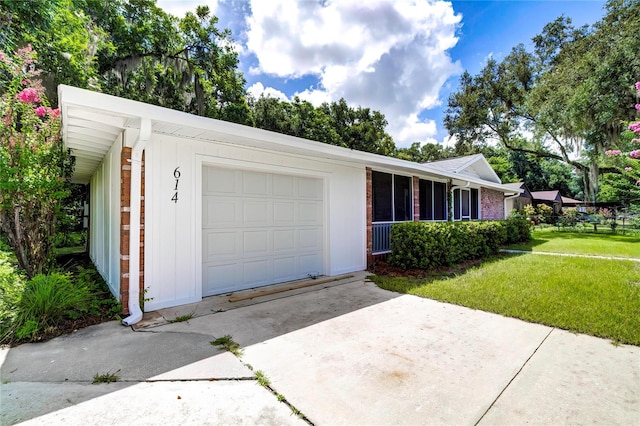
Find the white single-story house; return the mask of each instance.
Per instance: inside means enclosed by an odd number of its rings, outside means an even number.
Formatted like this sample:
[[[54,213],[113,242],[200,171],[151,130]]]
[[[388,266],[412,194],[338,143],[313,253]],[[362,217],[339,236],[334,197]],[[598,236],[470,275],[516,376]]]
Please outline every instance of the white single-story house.
[[[132,324],[140,319],[139,295],[144,291],[146,312],[199,301],[204,297],[319,275],[332,276],[365,270],[376,254],[388,252],[388,232],[391,222],[447,220],[452,213],[454,220],[504,219],[506,197],[519,192],[503,184],[482,155],[422,164],[358,151],[194,115],[64,85],[58,88],[63,140],[76,159],[74,181],[89,184],[89,255],[113,292],[130,315],[123,323]]]

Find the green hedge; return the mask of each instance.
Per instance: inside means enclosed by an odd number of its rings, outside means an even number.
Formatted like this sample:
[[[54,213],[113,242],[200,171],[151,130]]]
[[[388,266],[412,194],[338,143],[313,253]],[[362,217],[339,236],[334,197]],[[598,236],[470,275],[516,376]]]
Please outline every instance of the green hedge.
[[[387,260],[390,264],[404,268],[428,269],[440,266],[451,266],[467,260],[482,258],[495,253],[504,245],[530,240],[530,223],[525,219],[509,219],[500,221],[454,222],[406,222],[392,225],[390,235],[390,253]]]

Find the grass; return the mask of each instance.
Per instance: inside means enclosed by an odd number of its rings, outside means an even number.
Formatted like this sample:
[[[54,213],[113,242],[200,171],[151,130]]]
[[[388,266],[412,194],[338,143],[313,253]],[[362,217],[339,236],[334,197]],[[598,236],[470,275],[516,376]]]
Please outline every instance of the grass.
[[[263,387],[268,388],[270,387],[270,382],[269,380],[264,373],[260,370],[259,370],[254,373],[258,384]]]
[[[115,318],[122,312],[122,307],[114,298],[86,254],[76,255],[61,255],[56,259],[57,263],[50,274],[37,276],[30,280],[19,270],[15,257],[7,245],[0,241],[0,345],[14,345],[30,341],[41,341],[94,324]]]
[[[210,344],[217,347],[221,350],[226,350],[238,357],[242,357],[242,350],[240,346],[237,342],[233,341],[232,337],[229,334],[224,336],[216,339],[210,342]]]
[[[117,375],[117,373],[121,370],[118,370],[114,373],[109,372],[102,374],[98,374],[97,372],[95,376],[94,376],[92,384],[110,383],[117,382],[121,379]]]
[[[171,323],[187,322],[194,317],[194,313],[192,311],[192,313],[176,316],[175,318],[167,320],[170,324]]]
[[[640,263],[634,261],[544,256],[516,255],[490,260],[453,278],[420,278],[377,276],[371,277],[378,286],[388,290],[420,296],[504,315],[568,330],[611,339],[615,342],[640,345]]]
[[[631,257],[640,258],[640,236],[605,233],[588,233],[559,231],[554,228],[535,229],[532,235],[532,240],[526,244],[512,245],[507,248],[511,249],[538,252],[564,253],[621,257]]]

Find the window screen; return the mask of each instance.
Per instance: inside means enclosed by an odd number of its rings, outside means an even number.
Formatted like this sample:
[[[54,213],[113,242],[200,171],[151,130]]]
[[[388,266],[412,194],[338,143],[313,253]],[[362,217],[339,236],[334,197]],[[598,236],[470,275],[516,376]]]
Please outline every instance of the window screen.
[[[394,221],[407,221],[412,220],[412,202],[411,179],[410,177],[394,175],[394,206],[395,214]]]
[[[433,220],[433,182],[428,180],[422,180],[422,178],[419,182],[419,192],[420,214],[420,220]]]
[[[434,220],[447,220],[447,203],[446,184],[439,182],[434,182],[433,189],[433,196],[434,200],[433,209],[434,214],[433,217]]]
[[[393,221],[392,210],[392,175],[390,174],[372,171],[373,220],[374,222],[387,221]]]
[[[470,191],[466,190],[461,190],[462,206],[462,218],[465,219],[469,219],[470,217]]]
[[[471,189],[471,219],[479,219],[479,193],[478,189]]]

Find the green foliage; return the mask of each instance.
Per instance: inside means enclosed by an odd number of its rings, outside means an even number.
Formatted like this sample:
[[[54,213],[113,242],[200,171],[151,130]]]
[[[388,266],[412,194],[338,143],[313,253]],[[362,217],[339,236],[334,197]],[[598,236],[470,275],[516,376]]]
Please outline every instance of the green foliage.
[[[606,16],[591,27],[574,28],[569,18],[561,17],[545,26],[540,34],[533,39],[534,49],[529,51],[522,45],[516,46],[501,62],[491,59],[475,77],[466,72],[461,77],[459,90],[450,96],[444,124],[451,134],[457,136],[456,152],[467,152],[492,140],[498,140],[501,145],[521,154],[562,161],[576,169],[584,183],[584,199],[596,200],[598,173],[620,173],[617,169],[601,164],[602,154],[606,149],[615,148],[624,123],[633,117],[634,94],[630,86],[640,74],[640,39],[637,35],[640,31],[640,2],[633,0],[609,0],[606,5]],[[523,127],[533,134],[526,141],[523,137]],[[548,186],[540,189],[562,189],[547,181]],[[538,186],[527,184],[533,191]],[[576,159],[576,153],[583,157]]]
[[[58,328],[61,322],[69,322],[89,316],[95,316],[103,318],[115,318],[122,313],[122,307],[113,297],[94,267],[85,268],[78,266],[73,268],[74,272],[54,273],[49,276],[40,275],[29,281],[19,270],[9,248],[0,241],[0,343],[15,343],[26,340],[39,340],[43,337],[49,337],[60,333]]]
[[[264,373],[260,370],[259,370],[254,373],[258,384],[263,387],[267,388],[271,385],[269,380]]]
[[[180,315],[175,317],[175,318],[167,320],[170,323],[189,322],[188,321],[193,318],[194,314],[195,313],[190,313],[188,314]]]
[[[446,159],[454,156],[453,148],[449,147],[444,147],[443,144],[437,143],[426,143],[422,144],[419,142],[413,142],[409,148],[404,148],[398,147],[392,155],[394,157],[405,160],[421,163]]]
[[[67,186],[72,167],[72,159],[64,148],[60,135],[60,124],[59,111],[50,108],[44,95],[44,89],[36,78],[40,72],[35,69],[36,55],[29,46],[17,51],[15,55],[9,56],[1,52],[0,69],[1,80],[0,93],[0,108],[2,115],[0,122],[0,225],[16,255],[19,264],[30,278],[37,275],[50,263],[55,234],[55,221],[60,208],[60,202],[68,193]]]
[[[115,373],[109,372],[101,374],[96,373],[93,379],[92,384],[111,383],[118,382],[121,378],[116,374],[121,370],[117,370]]]
[[[283,101],[270,97],[262,96],[258,99],[249,101],[252,115],[252,123],[255,127],[353,149],[385,155],[392,155],[396,148],[391,136],[386,133],[385,129],[387,122],[384,116],[380,112],[361,107],[355,108],[349,107],[343,98],[336,102],[326,103],[316,108],[310,102],[301,100],[297,97],[291,102]]]
[[[16,306],[16,315],[13,322],[16,335],[19,339],[32,339],[40,332],[44,331],[48,328],[55,328],[60,321],[66,318],[76,319],[88,312],[91,305],[92,293],[86,285],[78,285],[74,283],[70,274],[53,273],[49,275],[38,275],[26,282]]]
[[[228,351],[239,357],[242,356],[243,351],[238,343],[233,340],[232,336],[228,335],[224,336],[216,339],[210,342],[211,345],[218,347],[218,349]]]
[[[456,265],[465,261],[485,257],[498,252],[501,246],[521,241],[527,241],[530,237],[530,229],[529,222],[524,219],[512,218],[504,221],[452,222],[411,222],[394,224],[391,229],[390,238],[391,254],[387,257],[390,264],[407,269],[430,269],[435,267]]]

